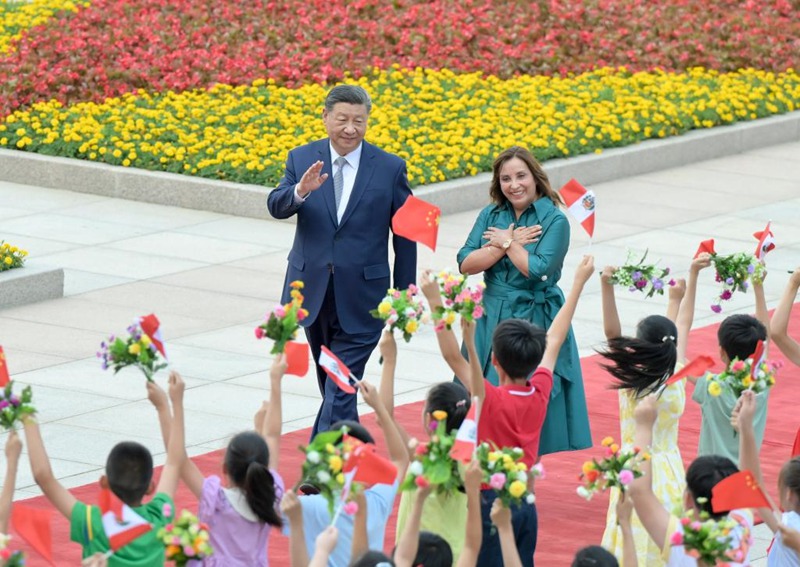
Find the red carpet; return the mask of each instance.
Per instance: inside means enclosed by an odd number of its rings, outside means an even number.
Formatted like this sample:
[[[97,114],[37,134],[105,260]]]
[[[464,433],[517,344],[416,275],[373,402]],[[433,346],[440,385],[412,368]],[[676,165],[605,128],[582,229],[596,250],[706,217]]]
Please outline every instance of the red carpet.
[[[574,493],[582,462],[597,454],[595,449],[548,456],[542,459],[548,476],[537,484],[537,502],[539,517],[539,540],[536,555],[537,564],[545,567],[569,565],[576,550],[586,545],[599,543],[605,524],[607,498],[601,496],[588,503]],[[775,496],[778,471],[790,454],[800,420],[796,410],[796,400],[800,398],[800,369],[787,364],[780,372],[778,382],[770,397],[766,438],[760,454],[767,489]],[[607,389],[608,377],[599,367],[597,355],[582,360],[593,437],[597,442],[608,434],[619,438],[617,391]],[[688,464],[695,457],[700,423],[700,413],[697,405],[691,401],[691,385],[687,389],[686,410],[680,426],[680,445],[684,461]],[[308,441],[309,430],[303,430],[283,436],[281,469],[288,486],[293,485],[299,474],[301,458],[297,446]],[[54,556],[58,558],[57,565],[80,565],[80,551],[77,545],[69,543],[68,521],[54,514],[53,528]],[[689,358],[705,352],[717,357],[716,325],[692,331]],[[398,407],[395,416],[412,435],[422,436],[421,402]],[[289,564],[288,539],[274,533],[270,543],[270,564],[279,567]],[[196,457],[197,465],[207,474],[218,474],[221,468],[222,450]],[[182,485],[177,496],[177,507],[196,511],[196,500]],[[72,491],[79,500],[94,502],[97,497],[97,485],[85,485]],[[792,336],[800,336],[800,310],[795,309],[790,328]],[[47,563],[25,546],[31,567],[43,566]],[[394,541],[395,517],[387,527],[387,547],[391,547]],[[41,496],[24,502],[29,506],[50,507]],[[364,418],[364,424],[373,431],[378,430],[374,416]],[[776,350],[772,358],[783,358]]]

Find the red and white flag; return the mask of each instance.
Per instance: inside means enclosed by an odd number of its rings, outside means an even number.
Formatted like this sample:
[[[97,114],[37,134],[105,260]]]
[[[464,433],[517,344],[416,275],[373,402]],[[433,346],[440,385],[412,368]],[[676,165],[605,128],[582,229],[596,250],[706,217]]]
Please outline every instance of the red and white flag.
[[[768,350],[766,341],[759,340],[756,346],[755,352],[751,356],[751,378],[753,382],[757,381],[757,376],[758,370],[762,363],[766,361],[766,359]]]
[[[458,430],[452,447],[449,455],[454,459],[466,463],[471,461],[477,445],[478,419],[478,398],[474,397],[470,408],[467,415]]]
[[[347,393],[355,394],[356,390],[351,384],[351,377],[355,380],[352,374],[345,364],[325,346],[323,344],[318,360],[319,366],[323,368],[328,376],[334,381],[341,390]]]
[[[117,498],[109,489],[103,489],[100,496],[100,507],[104,532],[109,541],[112,550],[116,551],[153,529],[152,525],[130,507]]]
[[[153,313],[145,316],[140,317],[140,325],[143,331],[151,340],[158,351],[166,359],[167,357],[160,329],[160,323],[157,317]]]
[[[10,379],[10,374],[8,368],[5,354],[2,346],[0,346],[0,387],[5,387],[9,383]]]
[[[595,213],[596,197],[593,191],[587,189],[574,179],[570,179],[559,191],[567,207],[569,212],[582,226],[591,238],[593,235],[595,223]]]
[[[763,261],[767,253],[771,251],[775,248],[776,244],[773,234],[770,229],[771,222],[768,222],[764,230],[753,234],[754,237],[758,240],[758,244],[755,253],[756,258]]]

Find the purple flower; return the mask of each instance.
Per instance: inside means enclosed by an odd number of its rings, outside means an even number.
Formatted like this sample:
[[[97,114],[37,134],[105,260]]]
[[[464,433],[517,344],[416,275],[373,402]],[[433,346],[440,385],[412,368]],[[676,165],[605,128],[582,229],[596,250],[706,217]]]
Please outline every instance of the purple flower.
[[[734,283],[734,278],[732,277],[728,277],[725,281],[726,284],[729,285],[733,285]]]
[[[746,281],[742,283],[742,288],[743,290],[747,290],[749,287],[749,282]]]
[[[723,300],[730,300],[732,296],[732,292],[731,291],[726,289],[720,294],[720,299]]]
[[[666,275],[670,274],[670,268],[668,267],[666,267],[664,271],[664,274],[662,275]]]
[[[429,430],[433,432],[434,430],[435,432],[438,426],[438,422],[437,421],[432,419],[429,424]]]
[[[664,284],[662,283],[664,282],[660,279],[656,278],[652,280],[653,289],[654,288],[655,290],[659,290],[663,289]]]
[[[668,284],[670,287],[675,286],[677,282],[673,279],[670,279],[668,283]]]
[[[99,358],[103,358],[103,353],[99,351],[97,352],[96,353],[96,357]]]
[[[641,289],[645,287],[647,284],[647,280],[641,279],[635,282],[635,286],[637,289]]]
[[[715,278],[716,282],[720,282],[723,281],[722,278],[718,272],[715,274]]]
[[[755,270],[755,266],[751,264],[747,266],[747,271],[749,274],[753,274]]]
[[[637,290],[638,289],[634,286],[630,286],[628,290],[632,292]]]
[[[16,395],[12,395],[10,399],[10,402],[13,406],[18,407],[20,404],[20,400]]]
[[[716,304],[712,305],[711,306],[711,310],[716,313],[721,313],[722,309],[722,308],[720,305]]]
[[[109,344],[115,342],[116,338],[115,335],[111,335],[109,338]]]
[[[10,405],[8,401],[4,399],[2,400],[0,400],[0,410],[2,410],[9,406]]]
[[[106,370],[108,369],[108,365],[106,360],[103,360],[101,364],[101,366],[102,370]]]
[[[631,276],[634,281],[639,280],[642,278],[642,274],[640,271],[636,271],[632,273]]]

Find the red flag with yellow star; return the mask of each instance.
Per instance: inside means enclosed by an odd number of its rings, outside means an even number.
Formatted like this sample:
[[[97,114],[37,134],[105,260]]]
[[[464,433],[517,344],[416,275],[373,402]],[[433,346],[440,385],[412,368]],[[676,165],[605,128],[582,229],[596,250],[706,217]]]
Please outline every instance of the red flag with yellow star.
[[[751,472],[746,470],[729,476],[718,482],[712,489],[712,508],[715,514],[741,508],[772,508],[769,501]]]
[[[415,197],[411,195],[395,214],[392,220],[392,231],[397,235],[425,245],[435,251],[437,240],[441,211],[439,207]]]
[[[10,379],[10,374],[7,366],[5,354],[2,346],[0,346],[0,387],[5,387],[9,383]]]

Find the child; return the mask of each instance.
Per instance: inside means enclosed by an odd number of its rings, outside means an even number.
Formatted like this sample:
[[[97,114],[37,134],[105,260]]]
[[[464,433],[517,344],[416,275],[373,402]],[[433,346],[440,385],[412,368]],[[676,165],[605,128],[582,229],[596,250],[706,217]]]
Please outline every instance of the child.
[[[11,513],[12,506],[19,460],[22,448],[22,443],[16,431],[12,429],[9,434],[5,447],[5,452],[7,463],[6,475],[0,495],[0,534],[8,534],[9,521]]]
[[[367,528],[369,549],[383,549],[386,524],[391,513],[399,482],[404,477],[408,461],[408,454],[396,425],[383,404],[377,389],[363,379],[359,384],[359,389],[365,401],[376,413],[379,425],[383,432],[390,457],[397,468],[397,476],[393,484],[377,484],[365,490],[366,505],[368,522]],[[298,497],[302,510],[302,522],[304,526],[306,546],[309,555],[313,556],[316,537],[332,523],[326,500],[320,494]],[[338,516],[335,526],[338,531],[338,543],[331,553],[328,565],[332,567],[346,567],[350,562],[354,523],[353,517],[343,513]],[[340,422],[332,425],[332,430],[339,430],[347,426],[349,435],[365,443],[374,443],[374,439],[364,426],[355,422]],[[291,525],[284,524],[284,533],[291,536]]]
[[[604,547],[593,545],[579,550],[574,559],[571,567],[619,567],[619,563],[614,555],[607,551]]]
[[[784,465],[780,472],[778,484],[781,503],[784,512],[781,519],[784,525],[795,530],[800,530],[800,457],[795,457]],[[800,556],[793,550],[787,549],[782,540],[781,536],[777,536],[768,554],[768,567],[800,567]]]
[[[104,475],[100,479],[100,487],[107,489],[140,516],[153,525],[153,529],[115,552],[108,560],[108,566],[164,566],[164,546],[156,537],[158,530],[172,520],[173,499],[185,455],[183,397],[185,386],[181,376],[173,371],[169,378],[169,394],[175,413],[167,457],[158,484],[155,497],[144,505],[143,498],[153,492],[152,474],[153,470],[152,456],[146,447],[134,442],[122,442],[113,447],[107,459]],[[104,553],[110,550],[110,544],[103,527],[100,508],[79,501],[54,477],[38,425],[31,416],[23,421],[28,446],[30,463],[34,478],[47,498],[61,514],[70,520],[71,540],[83,546],[83,557],[87,558],[97,552]]]
[[[773,314],[770,324],[770,337],[774,343],[793,364],[800,366],[800,344],[788,335],[788,325],[794,301],[800,288],[800,268],[796,268],[792,274],[785,290]],[[799,427],[793,446],[792,457],[800,455],[800,428]]]
[[[477,461],[472,461],[465,473],[465,487],[468,500],[467,509],[467,519],[464,540],[464,546],[458,560],[454,562],[453,554],[445,540],[430,532],[420,532],[420,521],[423,514],[423,506],[428,502],[428,494],[432,491],[433,486],[417,490],[406,527],[398,540],[394,555],[394,560],[397,567],[413,567],[421,565],[428,567],[472,567],[476,565],[481,542],[480,489],[482,472]],[[514,567],[513,563],[506,563],[506,567]],[[511,534],[511,544],[513,548],[513,534]],[[507,525],[510,532],[510,517]]]
[[[430,493],[424,502],[421,520],[421,530],[441,536],[449,545],[454,559],[458,561],[464,542],[467,514],[467,495],[461,490],[446,494]],[[449,432],[459,429],[472,404],[467,390],[458,382],[444,382],[435,385],[428,391],[422,417],[424,430],[430,434],[429,425],[434,411],[443,411],[447,412],[446,427]],[[380,351],[383,358],[382,378],[380,390],[382,400],[390,415],[393,415],[394,383],[394,374],[397,356],[397,345],[391,332],[385,332],[379,344]],[[415,498],[416,491],[404,491],[401,495],[397,521],[396,537],[398,540],[404,532]],[[438,291],[438,284],[432,283],[423,273],[423,292],[433,284],[433,292],[441,301]],[[407,447],[409,438],[405,429],[397,425]],[[458,347],[451,332],[454,350],[458,352]],[[464,365],[468,370],[468,366],[459,354]]]
[[[523,461],[530,469],[537,460],[540,435],[553,383],[552,372],[562,344],[567,335],[582,289],[594,270],[593,257],[586,255],[576,269],[573,287],[547,333],[524,320],[512,319],[503,321],[496,327],[492,340],[492,362],[499,376],[499,386],[494,386],[484,378],[475,346],[475,324],[463,324],[464,340],[470,363],[470,392],[479,399],[482,417],[479,421],[478,441],[489,441],[499,446],[521,447],[524,452]],[[537,535],[537,518],[535,504],[524,503],[511,512],[517,548],[523,565],[532,567]],[[497,493],[488,488],[482,494],[483,539],[478,564],[482,566],[502,565],[502,552],[497,534],[491,527],[490,512]]]
[[[284,489],[283,480],[277,472],[282,421],[281,382],[287,366],[283,355],[278,355],[273,362],[270,373],[271,387],[270,401],[266,406],[266,416],[263,407],[256,415],[256,431],[242,432],[233,437],[227,447],[222,468],[228,488],[224,487],[218,475],[205,476],[191,459],[186,459],[181,470],[181,478],[199,501],[198,519],[209,525],[210,541],[214,554],[202,561],[205,566],[247,567],[268,565],[267,546],[271,527],[282,527],[282,520],[276,508]],[[163,392],[154,382],[147,382],[148,396],[157,409],[164,439],[169,439],[170,420],[168,404]]]
[[[728,563],[731,567],[749,564],[749,550],[753,540],[751,536],[753,523],[752,514],[747,510],[735,510],[718,514],[712,513],[711,500],[713,487],[721,480],[737,472],[737,466],[729,459],[723,456],[708,455],[697,457],[686,472],[687,488],[684,497],[684,509],[693,511],[697,514],[703,511],[716,519],[726,516],[735,520],[737,525],[731,532],[733,552],[741,554],[742,561]],[[654,542],[663,549],[662,557],[669,567],[687,567],[697,565],[696,559],[688,555],[683,546],[672,546],[671,537],[678,529],[679,519],[664,508],[652,490],[651,461],[647,460],[642,463],[643,476],[634,480],[629,489],[629,494],[633,499],[635,510],[645,528]],[[658,416],[657,399],[653,394],[640,401],[634,412],[636,428],[634,443],[641,448],[651,446],[653,426]],[[755,408],[752,392],[747,392],[750,401],[743,406],[739,418],[741,423],[752,430],[752,418]],[[743,447],[743,462],[748,451]],[[741,435],[743,446],[746,440],[745,435]]]
[[[708,375],[696,379],[690,376],[689,380],[696,383],[692,399],[701,406],[702,419],[697,456],[716,455],[727,457],[735,463],[739,462],[739,442],[730,423],[732,412],[737,402],[734,392],[724,388],[719,396],[712,396],[708,390]],[[755,298],[756,312],[755,317],[742,314],[732,315],[724,319],[718,330],[719,354],[726,367],[735,359],[744,360],[752,356],[756,349],[758,341],[767,341],[769,320],[764,293],[763,284],[754,283],[752,287]],[[757,445],[760,449],[766,424],[767,405],[769,389],[756,395],[756,413],[754,423]],[[687,295],[684,301],[689,309],[694,310],[694,297],[689,298],[688,288]],[[701,254],[698,259],[708,257],[708,254]]]
[[[689,300],[693,305],[698,271],[711,263],[707,257],[693,260],[685,293],[688,300],[675,315],[678,325],[668,318],[660,315],[650,315],[638,323],[635,337],[623,336],[615,301],[614,285],[610,282],[616,269],[607,265],[601,275],[601,291],[604,328],[608,345],[599,354],[608,361],[603,367],[617,380],[613,387],[619,390],[619,410],[622,447],[629,450],[633,448],[634,423],[633,412],[639,401],[649,393],[659,392],[658,417],[653,435],[652,463],[654,492],[667,510],[680,505],[685,484],[683,464],[678,446],[678,426],[685,407],[685,382],[681,381],[664,387],[665,382],[683,362],[691,323],[691,310],[686,307]],[[606,525],[601,544],[621,559],[623,555],[623,533],[616,511],[621,492],[614,488],[610,495]],[[638,556],[637,561],[643,565],[654,566],[663,565],[660,548],[649,537],[635,515],[630,524]],[[671,293],[671,305],[676,303]]]

